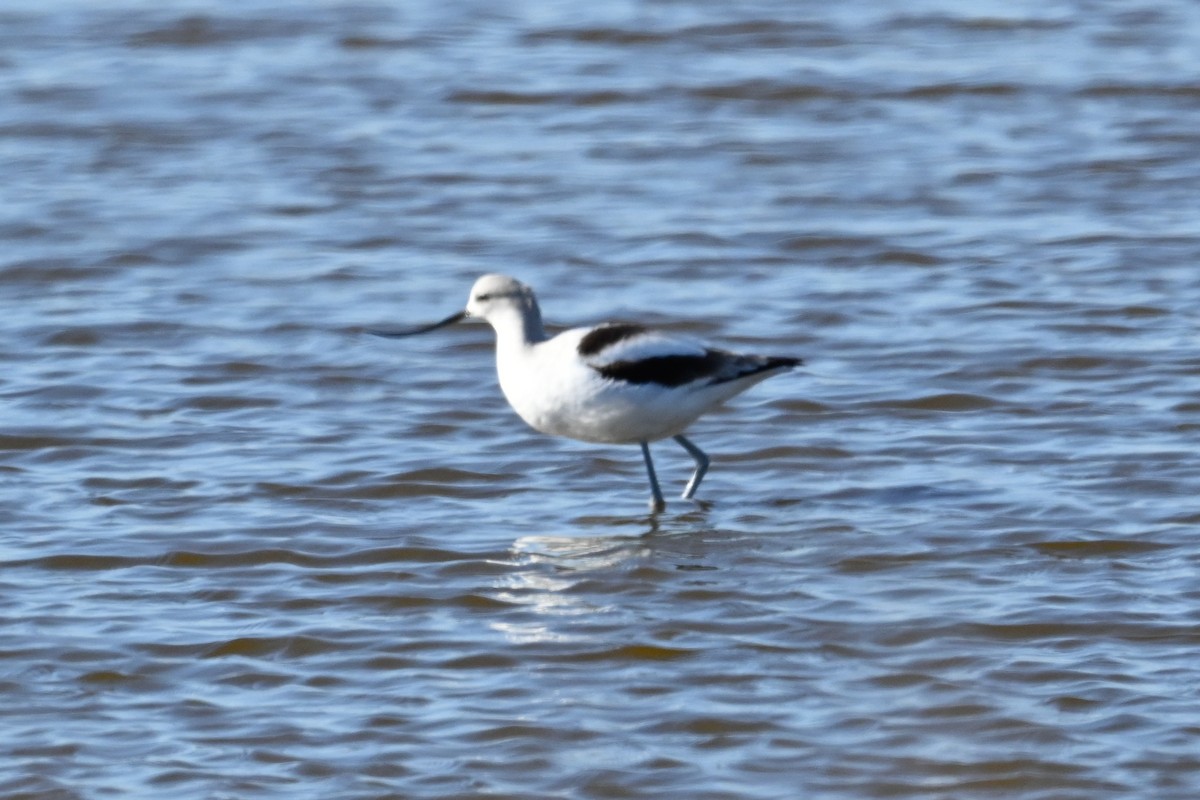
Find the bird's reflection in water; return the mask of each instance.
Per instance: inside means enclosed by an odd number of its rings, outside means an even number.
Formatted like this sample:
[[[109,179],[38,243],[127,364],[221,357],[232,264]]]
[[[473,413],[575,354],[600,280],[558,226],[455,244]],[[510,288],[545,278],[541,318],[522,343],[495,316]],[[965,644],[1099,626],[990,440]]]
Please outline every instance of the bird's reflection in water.
[[[606,526],[617,529],[641,528],[644,532],[586,536],[574,535],[531,535],[518,538],[510,548],[514,569],[496,581],[497,599],[526,607],[531,613],[530,619],[519,621],[497,621],[493,627],[514,642],[581,641],[589,638],[590,625],[557,625],[555,619],[573,618],[590,623],[627,613],[624,605],[613,599],[643,586],[646,579],[636,571],[644,563],[657,561],[667,541],[696,533],[696,524],[704,514],[698,511],[674,518],[668,525],[653,515],[648,518],[589,517],[576,520],[581,526],[593,529]]]

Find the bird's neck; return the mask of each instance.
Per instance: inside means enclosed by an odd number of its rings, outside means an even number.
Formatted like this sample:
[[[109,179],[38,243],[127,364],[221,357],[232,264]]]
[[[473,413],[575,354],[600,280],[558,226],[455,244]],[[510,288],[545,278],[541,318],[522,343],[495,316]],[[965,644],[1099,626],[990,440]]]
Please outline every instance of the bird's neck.
[[[524,349],[547,339],[538,305],[533,302],[523,307],[508,309],[489,320],[496,332],[498,349]]]

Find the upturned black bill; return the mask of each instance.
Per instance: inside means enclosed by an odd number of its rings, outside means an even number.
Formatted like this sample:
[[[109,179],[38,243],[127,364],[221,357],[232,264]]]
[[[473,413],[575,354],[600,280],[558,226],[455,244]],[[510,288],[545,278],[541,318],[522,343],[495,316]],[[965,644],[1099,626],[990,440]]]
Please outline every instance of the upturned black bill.
[[[366,333],[387,338],[401,338],[426,333],[458,322],[469,316],[465,310],[456,313],[440,321],[430,324],[411,328],[395,329],[368,329]]]

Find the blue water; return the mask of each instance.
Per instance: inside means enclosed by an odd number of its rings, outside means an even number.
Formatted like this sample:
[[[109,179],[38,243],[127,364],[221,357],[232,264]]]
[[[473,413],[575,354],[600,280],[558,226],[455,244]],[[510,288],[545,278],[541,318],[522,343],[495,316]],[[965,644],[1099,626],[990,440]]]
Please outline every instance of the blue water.
[[[1197,591],[1200,239],[1195,220],[1200,180],[1200,10],[1192,3],[737,3],[510,4],[9,2],[0,11],[0,301],[0,694],[0,793],[6,797],[687,798],[1190,798],[1200,792]],[[487,326],[461,326],[407,342],[366,337],[365,328],[434,321],[462,307],[475,276],[508,272],[536,287],[549,323],[640,320],[736,349],[803,356],[806,369],[768,381],[688,431],[714,459],[697,504],[678,501],[692,461],[670,441],[653,446],[669,509],[652,518],[638,449],[553,440],[525,428],[498,393]]]

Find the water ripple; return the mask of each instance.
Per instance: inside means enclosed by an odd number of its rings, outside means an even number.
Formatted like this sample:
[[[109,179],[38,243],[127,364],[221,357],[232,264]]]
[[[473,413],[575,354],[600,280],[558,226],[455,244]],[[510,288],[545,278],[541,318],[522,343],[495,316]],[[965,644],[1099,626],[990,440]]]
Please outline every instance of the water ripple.
[[[12,0],[0,14],[4,348],[0,356],[0,613],[0,796],[442,797],[755,799],[1196,797],[1197,504],[1197,271],[1197,13],[1188,3],[889,7],[771,3],[618,5],[292,4],[253,0],[214,8]],[[566,443],[528,431],[499,396],[490,331],[467,325],[416,341],[381,343],[363,330],[436,319],[459,307],[474,276],[508,271],[535,285],[554,329],[608,319],[643,320],[729,348],[803,355],[806,368],[758,387],[689,432],[714,458],[698,504],[679,500],[652,517],[638,449]],[[664,486],[682,492],[692,461],[670,442],[654,448]]]

